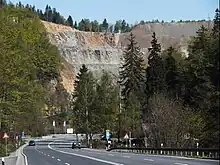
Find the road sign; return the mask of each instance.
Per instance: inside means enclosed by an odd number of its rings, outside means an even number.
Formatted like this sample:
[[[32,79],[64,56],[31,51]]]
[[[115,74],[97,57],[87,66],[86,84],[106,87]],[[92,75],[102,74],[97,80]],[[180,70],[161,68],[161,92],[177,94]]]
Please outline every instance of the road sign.
[[[10,137],[6,134],[8,133],[4,133],[3,139],[6,139]]]
[[[22,139],[23,139],[25,134],[24,135],[24,130],[21,134]]]
[[[73,134],[73,128],[67,128],[67,134]]]
[[[126,134],[124,137],[124,139],[129,139],[129,137],[127,133]]]
[[[110,138],[110,130],[106,130],[106,140],[108,141]]]
[[[55,121],[53,121],[53,127],[55,127]]]

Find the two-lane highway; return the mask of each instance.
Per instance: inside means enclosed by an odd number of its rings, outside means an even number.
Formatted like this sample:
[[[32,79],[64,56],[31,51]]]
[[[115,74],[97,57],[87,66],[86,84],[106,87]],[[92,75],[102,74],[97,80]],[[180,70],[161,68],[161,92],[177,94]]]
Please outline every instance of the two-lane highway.
[[[160,156],[148,155],[136,154],[128,153],[108,152],[104,150],[82,149],[71,149],[71,145],[53,145],[58,142],[45,142],[45,145],[37,145],[34,147],[29,147],[29,146],[24,149],[24,152],[28,158],[29,165],[135,165],[192,165],[218,165],[220,161],[209,160],[193,159],[177,157]]]

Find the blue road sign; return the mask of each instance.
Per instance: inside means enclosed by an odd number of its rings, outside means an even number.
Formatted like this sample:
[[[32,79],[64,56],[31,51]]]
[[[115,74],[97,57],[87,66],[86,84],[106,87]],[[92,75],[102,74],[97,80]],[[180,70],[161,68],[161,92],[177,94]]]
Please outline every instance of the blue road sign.
[[[110,130],[106,130],[106,140],[108,141],[110,138]]]

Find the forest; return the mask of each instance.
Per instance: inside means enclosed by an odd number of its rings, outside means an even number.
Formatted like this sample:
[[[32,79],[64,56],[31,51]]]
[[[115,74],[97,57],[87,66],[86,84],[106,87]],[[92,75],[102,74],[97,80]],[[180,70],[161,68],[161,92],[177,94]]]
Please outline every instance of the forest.
[[[142,54],[134,35],[130,33],[129,42],[123,56],[123,64],[119,70],[120,76],[116,81],[109,73],[103,72],[101,79],[97,79],[88,69],[86,65],[82,65],[76,79],[74,92],[69,95],[61,84],[60,71],[62,67],[62,59],[57,48],[50,43],[45,29],[40,20],[40,16],[35,11],[25,7],[21,7],[17,4],[4,4],[0,9],[0,121],[0,132],[19,133],[23,131],[33,136],[40,136],[48,133],[46,129],[47,124],[47,117],[58,111],[62,112],[68,110],[72,113],[63,116],[74,129],[76,133],[82,132],[90,136],[95,133],[104,133],[106,129],[110,129],[112,136],[120,138],[130,131],[133,137],[143,138],[145,146],[159,147],[162,142],[167,147],[195,147],[196,142],[199,142],[200,146],[206,148],[219,148],[219,142],[219,72],[220,53],[219,42],[220,11],[216,9],[212,28],[202,27],[197,31],[197,35],[189,42],[188,48],[189,56],[185,56],[176,48],[171,45],[168,49],[163,51],[155,33],[152,34],[151,48],[149,48],[148,65],[142,60],[146,54]],[[0,148],[4,146],[0,140]],[[51,82],[56,82],[54,87]],[[55,93],[50,91],[55,88]]]
[[[83,65],[75,83],[75,90],[70,101],[70,107],[73,113],[71,117],[72,124],[76,132],[86,132],[89,137],[96,133],[105,133],[106,128],[111,130],[112,136],[119,139],[131,131],[132,137],[141,138],[145,140],[145,147],[160,147],[161,142],[166,147],[184,148],[195,147],[197,142],[204,148],[219,148],[219,77],[220,79],[219,70],[220,53],[219,42],[219,27],[220,15],[217,8],[213,27],[209,29],[203,26],[197,31],[197,35],[191,40],[188,46],[189,57],[184,56],[179,50],[171,46],[167,50],[161,51],[161,43],[158,43],[157,38],[155,33],[152,34],[151,48],[149,48],[148,65],[144,64],[144,55],[135,40],[135,36],[131,33],[129,38],[129,42],[123,56],[123,64],[119,70],[120,76],[117,81],[108,73],[104,71],[100,80],[96,80],[92,74],[85,65]]]
[[[57,83],[56,88],[58,93],[66,94],[64,89],[60,81],[60,71],[62,68],[61,62],[63,60],[59,54],[58,49],[50,43],[48,37],[47,39],[46,31],[40,20],[36,14],[24,8],[18,8],[8,5],[0,9],[0,132],[6,132],[12,136],[19,134],[23,131],[34,136],[44,134],[45,123],[45,117],[50,116],[49,112],[51,109],[51,104],[61,106],[53,96],[51,92],[51,81],[56,81]],[[1,139],[0,141],[0,149],[1,147]]]

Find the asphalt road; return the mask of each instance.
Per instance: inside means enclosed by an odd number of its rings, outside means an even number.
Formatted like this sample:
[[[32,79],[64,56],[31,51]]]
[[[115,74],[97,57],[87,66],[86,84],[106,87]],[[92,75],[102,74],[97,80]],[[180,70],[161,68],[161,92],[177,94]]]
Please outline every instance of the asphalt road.
[[[44,142],[39,145],[38,144],[34,147],[29,147],[29,146],[24,149],[24,153],[27,155],[29,165],[218,165],[220,161],[207,160],[193,159],[176,157],[160,156],[144,155],[138,154],[126,153],[108,152],[104,150],[100,151],[101,150],[83,149],[70,149],[71,145],[53,145],[58,142]],[[69,140],[67,143],[71,143]]]

